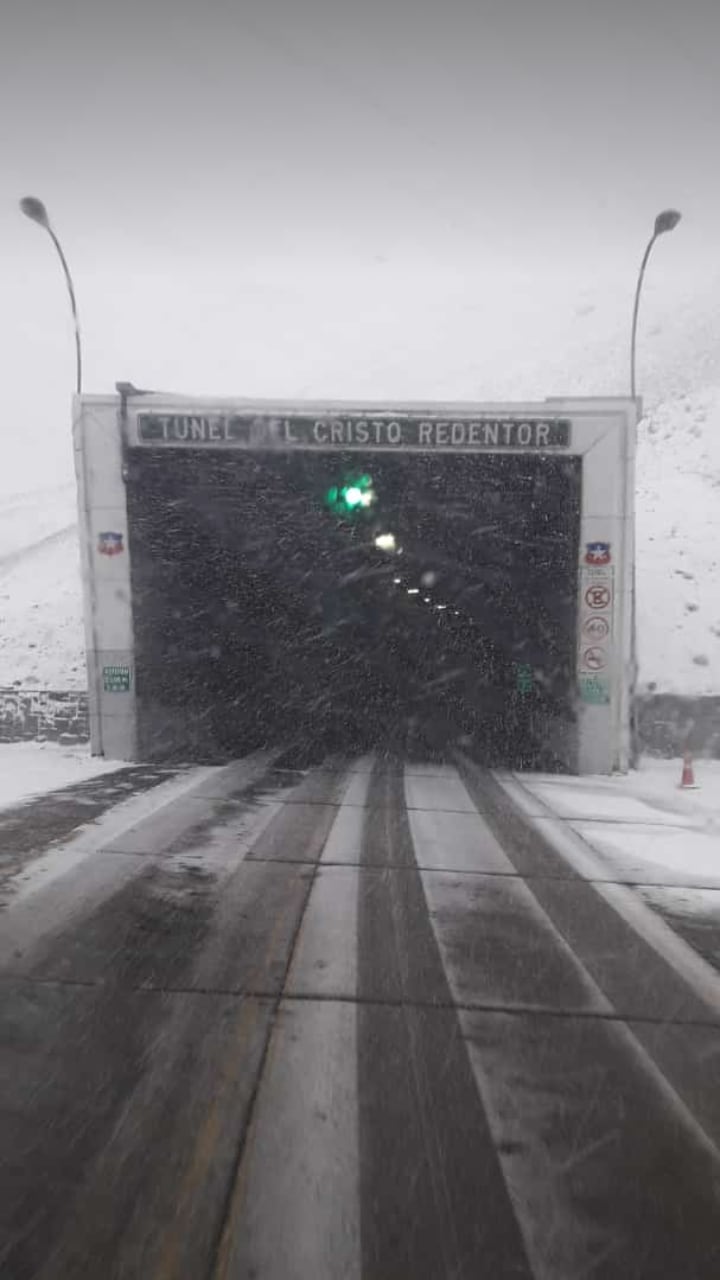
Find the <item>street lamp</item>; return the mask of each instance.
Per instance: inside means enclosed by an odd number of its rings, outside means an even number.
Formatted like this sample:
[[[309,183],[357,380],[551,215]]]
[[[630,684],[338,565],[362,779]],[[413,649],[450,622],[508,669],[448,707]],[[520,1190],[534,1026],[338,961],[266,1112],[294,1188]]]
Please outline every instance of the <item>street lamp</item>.
[[[632,325],[631,350],[631,396],[635,399],[636,391],[636,337],[639,303],[645,271],[652,248],[660,235],[673,230],[681,220],[681,214],[678,210],[668,209],[661,212],[656,218],[653,234],[647,244],[640,268],[635,295]]]
[[[631,347],[631,395],[634,399],[636,395],[636,340],[638,313],[641,291],[647,264],[653,247],[659,236],[674,229],[681,219],[681,213],[673,209],[666,209],[659,213],[655,220],[653,233],[646,247],[641,264],[635,294],[632,324]],[[631,765],[635,765],[639,753],[638,742],[637,705],[634,693],[637,670],[637,656],[636,589],[636,563],[633,558],[632,575],[633,588],[631,629],[632,633],[632,663],[633,669],[631,707],[633,707],[631,725]]]
[[[79,395],[82,389],[82,366],[81,345],[79,323],[74,288],[69,268],[60,242],[51,225],[47,211],[42,201],[32,196],[26,196],[20,200],[20,207],[23,213],[31,220],[46,230],[53,242],[59,256],[64,273],[70,299],[74,326],[76,350],[76,390]]]

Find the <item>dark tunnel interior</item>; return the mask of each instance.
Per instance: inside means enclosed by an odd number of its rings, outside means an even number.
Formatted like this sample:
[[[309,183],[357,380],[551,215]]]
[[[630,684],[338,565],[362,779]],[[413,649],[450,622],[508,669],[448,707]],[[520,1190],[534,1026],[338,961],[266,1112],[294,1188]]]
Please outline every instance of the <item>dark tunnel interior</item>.
[[[581,467],[580,459],[546,455],[212,451],[146,449],[130,454],[127,475],[140,754],[145,758],[226,759],[258,747],[311,740],[324,750],[358,753],[387,743],[442,753],[457,745],[496,767],[572,768],[574,657]]]

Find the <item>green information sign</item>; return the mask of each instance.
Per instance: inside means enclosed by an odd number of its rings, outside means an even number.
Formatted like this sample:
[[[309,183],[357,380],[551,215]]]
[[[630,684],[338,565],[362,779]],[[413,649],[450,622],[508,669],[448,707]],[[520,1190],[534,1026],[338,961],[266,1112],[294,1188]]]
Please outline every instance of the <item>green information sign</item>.
[[[534,680],[532,668],[530,664],[516,664],[516,687],[520,693],[525,694],[532,692],[534,687]]]
[[[130,667],[126,666],[113,665],[115,666],[106,666],[102,668],[103,680],[103,687],[105,692],[115,693],[118,692],[124,693],[130,691],[131,679]]]
[[[610,701],[609,681],[607,676],[594,674],[583,673],[579,677],[581,699],[584,703],[596,705],[608,705]]]

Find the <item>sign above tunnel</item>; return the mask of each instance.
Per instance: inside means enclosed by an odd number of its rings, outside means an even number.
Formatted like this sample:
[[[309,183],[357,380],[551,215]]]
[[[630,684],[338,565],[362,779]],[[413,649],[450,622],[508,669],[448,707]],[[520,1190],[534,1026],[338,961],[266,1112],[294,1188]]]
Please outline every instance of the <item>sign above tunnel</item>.
[[[571,424],[569,419],[554,417],[477,416],[442,418],[403,415],[346,413],[341,416],[272,415],[211,413],[139,413],[137,417],[137,445],[156,447],[279,449],[371,449],[438,451],[526,450],[539,451],[570,448],[571,442]]]

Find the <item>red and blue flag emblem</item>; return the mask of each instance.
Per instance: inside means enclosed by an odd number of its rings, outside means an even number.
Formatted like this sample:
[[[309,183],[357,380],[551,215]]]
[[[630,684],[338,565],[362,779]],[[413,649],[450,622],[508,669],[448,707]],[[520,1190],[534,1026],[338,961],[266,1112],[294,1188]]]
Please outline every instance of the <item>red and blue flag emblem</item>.
[[[118,555],[124,551],[124,541],[122,533],[113,531],[105,531],[98,534],[98,553],[108,556]]]
[[[586,544],[585,562],[590,565],[606,565],[610,563],[611,559],[611,543],[602,541],[597,541]]]

